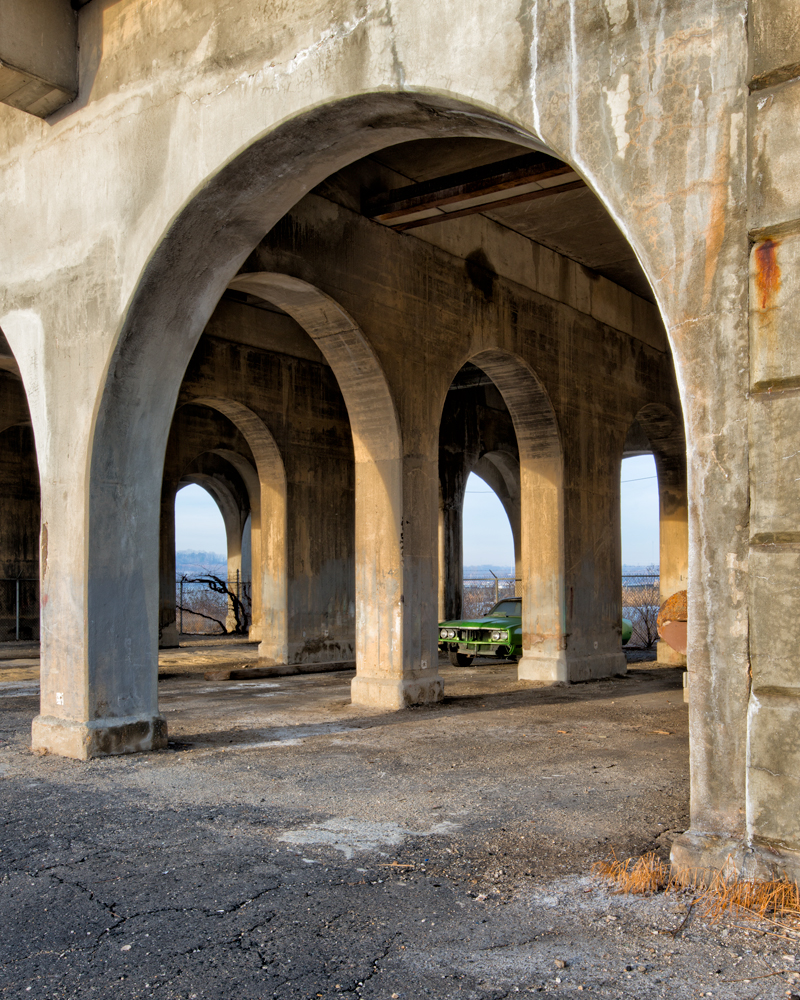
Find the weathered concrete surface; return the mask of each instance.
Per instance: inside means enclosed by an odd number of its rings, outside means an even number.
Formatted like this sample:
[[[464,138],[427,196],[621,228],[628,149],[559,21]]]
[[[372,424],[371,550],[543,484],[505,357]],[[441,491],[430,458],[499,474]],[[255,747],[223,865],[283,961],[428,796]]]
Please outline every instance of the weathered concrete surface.
[[[692,765],[692,823],[681,857],[700,857],[710,841],[743,850],[757,838],[789,856],[799,845],[797,829],[760,804],[774,792],[761,785],[759,721],[771,715],[782,740],[796,703],[791,682],[770,708],[750,685],[749,631],[773,586],[751,580],[749,498],[762,473],[762,441],[749,363],[748,282],[749,241],[793,235],[799,218],[796,161],[797,82],[782,83],[796,58],[782,3],[758,0],[751,26],[746,0],[654,6],[562,0],[525,7],[502,0],[464,17],[462,7],[444,2],[321,6],[301,1],[281,8],[250,0],[227,6],[95,0],[79,12],[80,86],[77,101],[45,122],[5,105],[0,108],[0,320],[28,393],[42,488],[43,684],[36,743],[46,749],[49,729],[74,731],[78,748],[90,734],[133,724],[160,733],[157,691],[159,474],[184,369],[221,294],[261,239],[316,183],[365,155],[407,140],[473,136],[547,147],[586,179],[633,248],[663,316],[683,405],[689,461],[688,503]],[[552,579],[546,613],[550,619],[575,578],[583,593],[609,591],[592,610],[607,627],[612,620],[614,547],[596,528],[613,510],[614,477],[589,461],[627,433],[628,419],[563,455],[565,572]],[[403,424],[403,470],[393,466],[392,495],[403,503],[381,507],[396,565],[401,518],[410,517],[417,586],[405,596],[436,604],[436,577],[424,551],[436,551],[435,421],[429,419],[416,441]],[[609,280],[595,280],[528,244],[523,268],[534,275],[542,259],[555,266],[560,301],[581,297],[583,316],[608,324],[607,311],[646,318],[654,309]],[[592,630],[570,632],[584,673],[613,656],[610,627],[596,640]],[[413,622],[414,639],[391,662],[404,662],[389,684],[397,696],[407,669],[420,669],[429,641],[423,622]],[[792,542],[755,536],[753,544],[783,546],[763,553],[778,575]],[[599,366],[633,346],[612,336],[597,354]],[[506,255],[478,241],[499,275]],[[788,773],[780,780],[784,795],[797,802],[797,789]],[[426,386],[411,360],[407,374],[421,394]],[[600,553],[594,569],[583,560],[596,542]],[[548,671],[558,673],[562,650],[553,649]],[[481,310],[458,337],[481,328]],[[568,428],[581,427],[581,412],[572,412]],[[530,555],[523,515],[521,547]],[[795,532],[790,511],[781,530]],[[590,507],[604,518],[582,517]]]

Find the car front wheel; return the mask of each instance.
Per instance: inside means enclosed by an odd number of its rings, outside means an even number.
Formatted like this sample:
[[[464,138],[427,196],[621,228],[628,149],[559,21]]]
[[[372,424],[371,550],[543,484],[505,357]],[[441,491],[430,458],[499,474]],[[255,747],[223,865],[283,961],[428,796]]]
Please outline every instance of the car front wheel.
[[[474,657],[473,655],[466,654],[451,650],[449,653],[449,658],[450,662],[453,666],[464,667],[468,667],[473,663]]]

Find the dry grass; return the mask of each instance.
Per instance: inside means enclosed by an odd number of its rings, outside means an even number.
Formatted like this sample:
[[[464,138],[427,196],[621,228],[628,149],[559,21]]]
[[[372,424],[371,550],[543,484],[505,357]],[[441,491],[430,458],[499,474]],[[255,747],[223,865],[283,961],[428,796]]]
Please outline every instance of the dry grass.
[[[633,894],[649,894],[660,891],[667,891],[673,887],[670,866],[659,859],[654,851],[636,859],[630,858],[623,861],[618,860],[614,853],[613,860],[597,862],[592,867],[593,874],[616,885],[618,893]]]
[[[738,915],[743,914],[765,920],[795,935],[800,933],[800,889],[797,883],[782,877],[767,879],[742,877],[729,857],[725,866],[705,885],[696,873],[690,872],[675,876],[668,865],[652,852],[638,858],[629,858],[621,861],[614,855],[612,860],[597,862],[592,867],[593,874],[613,884],[617,893],[646,894],[665,892],[692,891],[696,894],[691,906],[697,907],[706,919],[716,922],[726,915]]]

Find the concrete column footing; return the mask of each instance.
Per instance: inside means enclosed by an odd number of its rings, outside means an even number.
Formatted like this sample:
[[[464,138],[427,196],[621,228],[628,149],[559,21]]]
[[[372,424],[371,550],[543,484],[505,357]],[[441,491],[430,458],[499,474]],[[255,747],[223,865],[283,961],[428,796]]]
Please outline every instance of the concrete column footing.
[[[406,678],[402,679],[356,676],[351,683],[351,704],[388,710],[397,710],[413,705],[432,704],[442,700],[444,688],[442,679],[436,673],[416,678]]]
[[[84,722],[41,715],[34,718],[32,724],[32,751],[56,754],[80,760],[86,760],[101,756],[151,751],[165,748],[167,744],[167,721],[161,716],[139,718],[103,719]]]
[[[568,661],[569,681],[578,682],[627,674],[627,662],[624,652],[620,651],[597,653],[579,657],[569,656]]]
[[[613,653],[599,653],[581,657],[570,656],[567,652],[541,656],[524,652],[518,666],[518,679],[545,682],[553,684],[565,684],[624,674],[628,671],[625,656],[621,651]]]
[[[707,884],[719,870],[732,869],[745,878],[760,878],[771,879],[783,876],[792,881],[800,881],[800,853],[775,844],[757,844],[721,835],[699,833],[690,829],[676,839],[671,847],[671,862],[674,873],[686,873],[693,878],[697,874],[699,882]]]
[[[657,663],[661,666],[678,666],[685,667],[687,663],[686,654],[677,651],[673,649],[666,643],[659,640],[657,643]]]
[[[569,681],[567,658],[565,651],[542,655],[537,655],[524,650],[523,655],[518,664],[518,679],[567,685]]]
[[[177,628],[177,624],[173,622],[169,625],[162,628],[160,634],[158,648],[162,649],[179,647],[179,634]]]

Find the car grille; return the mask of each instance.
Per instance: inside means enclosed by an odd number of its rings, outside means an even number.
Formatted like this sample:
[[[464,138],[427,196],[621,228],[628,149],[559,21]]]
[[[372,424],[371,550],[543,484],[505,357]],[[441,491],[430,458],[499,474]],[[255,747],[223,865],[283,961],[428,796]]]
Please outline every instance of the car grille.
[[[462,641],[470,642],[481,641],[490,641],[491,629],[460,629],[458,632],[458,638]]]

